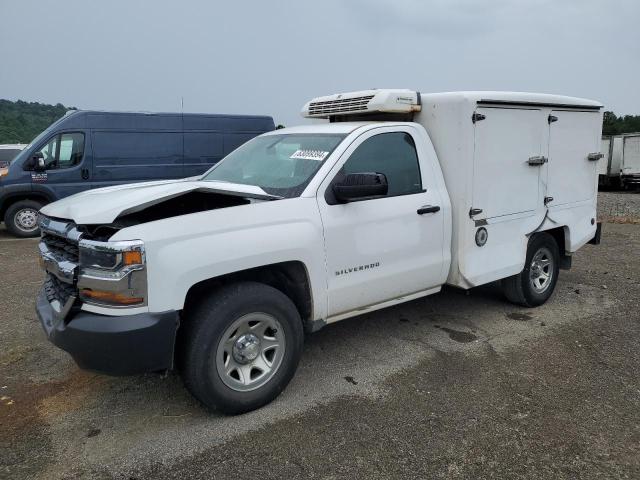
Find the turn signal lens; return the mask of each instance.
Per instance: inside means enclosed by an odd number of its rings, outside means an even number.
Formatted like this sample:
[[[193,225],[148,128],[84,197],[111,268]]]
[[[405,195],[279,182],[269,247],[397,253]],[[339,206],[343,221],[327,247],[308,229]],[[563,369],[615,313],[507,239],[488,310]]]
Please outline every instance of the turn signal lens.
[[[124,251],[123,254],[123,265],[143,265],[142,257],[142,253],[139,251]]]
[[[89,299],[100,303],[112,305],[133,305],[143,303],[145,300],[141,297],[133,297],[120,293],[87,289],[82,289],[79,296],[83,299]]]
[[[9,169],[7,168],[0,168],[0,178],[1,178],[8,175]]]

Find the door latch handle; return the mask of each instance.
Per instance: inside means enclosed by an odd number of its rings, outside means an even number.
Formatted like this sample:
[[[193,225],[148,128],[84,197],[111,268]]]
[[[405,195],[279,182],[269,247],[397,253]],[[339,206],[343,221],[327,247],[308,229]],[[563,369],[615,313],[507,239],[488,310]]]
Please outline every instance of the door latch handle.
[[[440,206],[425,205],[417,210],[417,213],[420,215],[430,213],[435,213],[439,211],[440,211]]]
[[[533,156],[529,158],[527,163],[532,166],[537,166],[542,165],[548,161],[548,158],[543,156]]]
[[[544,196],[544,203],[545,207],[547,205],[554,200],[554,197],[550,196],[546,196],[545,198]]]
[[[604,157],[605,156],[601,153],[597,152],[598,153],[589,153],[587,157],[588,160],[591,161],[596,161]]]

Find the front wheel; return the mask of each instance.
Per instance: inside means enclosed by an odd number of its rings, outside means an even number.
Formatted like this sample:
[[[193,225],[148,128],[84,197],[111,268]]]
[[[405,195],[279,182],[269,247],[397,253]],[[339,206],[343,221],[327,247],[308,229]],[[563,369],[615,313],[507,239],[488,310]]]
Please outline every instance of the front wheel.
[[[550,234],[542,232],[532,237],[529,242],[524,268],[521,273],[502,280],[503,291],[508,300],[516,304],[529,307],[534,307],[543,304],[551,297],[557,282],[559,271],[559,249],[555,240]]]
[[[11,205],[6,211],[4,218],[5,225],[8,231],[14,235],[21,238],[36,237],[40,234],[38,223],[38,211],[43,207],[41,203],[31,200],[20,200]]]
[[[231,414],[239,414],[259,408],[276,398],[287,385],[295,373],[302,352],[303,340],[303,326],[298,312],[292,301],[279,290],[264,284],[252,282],[244,282],[223,287],[194,308],[185,322],[185,349],[182,361],[182,373],[187,389],[207,407]]]

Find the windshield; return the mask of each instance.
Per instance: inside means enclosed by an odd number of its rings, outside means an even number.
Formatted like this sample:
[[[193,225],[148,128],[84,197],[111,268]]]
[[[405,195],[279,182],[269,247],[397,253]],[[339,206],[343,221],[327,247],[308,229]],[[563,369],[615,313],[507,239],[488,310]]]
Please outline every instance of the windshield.
[[[206,174],[201,179],[207,181],[218,181],[257,186],[269,194],[289,198],[299,196],[329,155],[346,136],[337,134],[275,134],[254,138],[228,155]]]

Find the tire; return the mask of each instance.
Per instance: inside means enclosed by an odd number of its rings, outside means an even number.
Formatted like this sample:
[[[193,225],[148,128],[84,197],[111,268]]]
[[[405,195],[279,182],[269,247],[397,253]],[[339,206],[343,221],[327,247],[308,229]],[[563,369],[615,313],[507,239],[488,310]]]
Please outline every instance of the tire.
[[[20,200],[9,206],[5,213],[4,222],[7,229],[10,233],[17,237],[23,238],[36,237],[40,235],[40,230],[37,224],[38,211],[42,208],[43,204],[32,200]]]
[[[502,280],[503,293],[510,302],[527,307],[534,307],[544,304],[552,295],[556,285],[559,273],[560,256],[558,246],[554,238],[550,234],[542,232],[530,238],[528,246],[524,270],[520,273]],[[545,281],[545,273],[548,277]]]
[[[264,284],[253,282],[243,282],[222,287],[193,308],[185,322],[184,341],[181,359],[182,375],[186,388],[206,407],[229,414],[240,414],[256,409],[272,401],[284,390],[296,371],[302,352],[304,336],[301,318],[293,302],[279,290]]]

